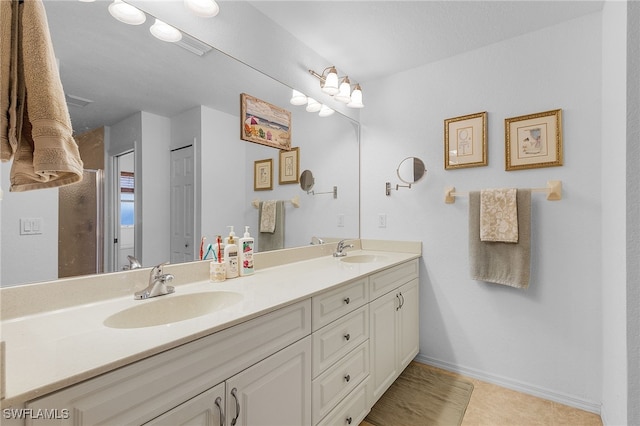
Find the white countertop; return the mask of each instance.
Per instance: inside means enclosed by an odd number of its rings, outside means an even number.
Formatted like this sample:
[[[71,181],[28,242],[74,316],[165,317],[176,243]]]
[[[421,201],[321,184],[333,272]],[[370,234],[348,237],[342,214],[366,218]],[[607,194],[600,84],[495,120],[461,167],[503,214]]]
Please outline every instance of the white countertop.
[[[1,321],[1,337],[6,347],[5,396],[1,407],[14,406],[106,372],[232,326],[309,297],[359,277],[420,257],[415,253],[369,250],[349,251],[349,256],[364,254],[380,255],[381,260],[368,263],[347,263],[331,256],[326,256],[258,270],[254,275],[227,280],[221,283],[202,281],[176,286],[176,293],[146,300],[134,300],[132,295],[9,319]],[[198,317],[169,324],[141,328],[123,329],[110,328],[102,324],[107,317],[124,309],[144,303],[152,303],[156,300],[190,293],[225,291],[240,293],[243,299],[232,306]]]

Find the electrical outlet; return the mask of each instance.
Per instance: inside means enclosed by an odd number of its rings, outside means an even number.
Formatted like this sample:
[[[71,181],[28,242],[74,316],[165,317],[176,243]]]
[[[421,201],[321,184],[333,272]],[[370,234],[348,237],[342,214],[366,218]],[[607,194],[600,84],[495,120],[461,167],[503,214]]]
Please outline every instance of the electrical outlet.
[[[344,214],[339,214],[337,217],[337,226],[340,227],[344,227]]]
[[[386,214],[378,214],[378,227],[381,228],[386,228],[387,223],[387,219]]]

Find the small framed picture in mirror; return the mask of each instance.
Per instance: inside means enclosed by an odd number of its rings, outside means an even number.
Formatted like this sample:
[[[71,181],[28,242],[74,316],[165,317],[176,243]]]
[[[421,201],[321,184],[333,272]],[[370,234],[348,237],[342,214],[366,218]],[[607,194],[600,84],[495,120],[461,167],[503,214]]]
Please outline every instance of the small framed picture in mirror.
[[[481,112],[448,119],[444,121],[444,133],[445,145],[444,149],[445,165],[445,169],[452,169],[483,166],[487,166],[488,162],[487,157],[487,112]]]
[[[548,111],[505,119],[505,171],[547,167],[562,166],[563,162],[562,137],[562,109]]]
[[[291,112],[244,93],[241,93],[241,139],[247,141],[285,150],[291,150]]]
[[[279,158],[279,184],[295,184],[299,182],[299,147],[294,147],[289,151],[281,150]]]
[[[254,191],[263,190],[273,190],[273,159],[265,159],[263,160],[258,160],[254,162]]]

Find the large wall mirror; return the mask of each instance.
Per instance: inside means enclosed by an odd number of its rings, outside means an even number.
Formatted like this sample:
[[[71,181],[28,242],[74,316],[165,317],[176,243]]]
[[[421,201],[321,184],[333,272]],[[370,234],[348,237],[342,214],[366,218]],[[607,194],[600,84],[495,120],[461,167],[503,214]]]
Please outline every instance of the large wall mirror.
[[[259,239],[257,201],[299,199],[299,208],[285,202],[284,248],[308,245],[313,237],[359,238],[359,123],[339,113],[324,118],[289,104],[291,88],[185,33],[181,45],[157,40],[148,32],[154,18],[148,14],[145,25],[132,26],[116,21],[108,12],[109,1],[87,2],[44,0],[50,30],[73,125],[88,173],[97,173],[97,179],[88,179],[88,193],[51,189],[20,193],[9,193],[9,164],[2,163],[1,242],[0,278],[3,286],[57,279],[66,276],[123,270],[128,264],[126,255],[134,255],[145,267],[166,261],[179,262],[196,260],[201,236],[212,242],[217,234],[224,236],[231,224],[240,235],[248,224],[253,236]],[[299,170],[313,170],[316,192],[329,191],[336,185],[339,196],[306,194],[297,182],[279,183],[280,150],[240,139],[240,93],[246,93],[291,112],[292,147],[298,147]],[[254,163],[268,159],[273,161],[273,190],[254,190]],[[62,223],[83,209],[84,203],[96,207],[96,211],[70,223]],[[89,270],[72,271],[75,264],[88,257]],[[79,243],[82,237],[90,243]]]

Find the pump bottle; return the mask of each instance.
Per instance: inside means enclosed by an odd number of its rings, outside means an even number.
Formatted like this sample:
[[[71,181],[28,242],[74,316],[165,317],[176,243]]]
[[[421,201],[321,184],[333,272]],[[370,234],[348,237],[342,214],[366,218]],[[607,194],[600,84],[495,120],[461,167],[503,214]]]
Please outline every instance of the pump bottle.
[[[238,257],[238,247],[236,244],[236,240],[232,234],[232,230],[229,237],[224,239],[228,242],[224,245],[224,257],[223,257],[225,265],[227,279],[232,278],[238,277],[239,272]]]
[[[254,264],[253,260],[254,246],[254,238],[250,236],[249,230],[249,226],[245,226],[245,231],[243,237],[239,241],[239,270],[240,276],[246,276],[254,274]]]

